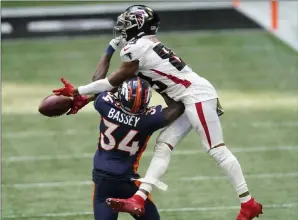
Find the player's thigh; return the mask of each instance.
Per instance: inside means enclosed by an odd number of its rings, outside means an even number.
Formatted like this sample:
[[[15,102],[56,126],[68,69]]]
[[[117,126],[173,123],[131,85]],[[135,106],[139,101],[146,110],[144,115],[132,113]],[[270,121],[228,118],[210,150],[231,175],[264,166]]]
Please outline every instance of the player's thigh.
[[[97,183],[99,184],[95,184],[93,190],[93,203],[94,219],[97,220],[117,220],[118,216],[118,213],[113,212],[111,208],[106,204],[105,200],[107,196],[110,196],[107,194],[102,192],[108,188],[103,185],[106,183]]]
[[[203,146],[204,150],[208,151],[212,148],[221,144],[223,144],[223,136],[222,129],[219,117],[218,117],[216,109],[217,105],[217,99],[213,99],[194,104],[190,104],[185,106],[185,112],[192,126],[195,130],[200,136],[201,142]]]
[[[163,142],[169,144],[173,147],[174,147],[191,131],[192,127],[190,123],[186,114],[185,113],[182,115],[172,123],[168,126],[162,130],[157,139],[157,142]]]

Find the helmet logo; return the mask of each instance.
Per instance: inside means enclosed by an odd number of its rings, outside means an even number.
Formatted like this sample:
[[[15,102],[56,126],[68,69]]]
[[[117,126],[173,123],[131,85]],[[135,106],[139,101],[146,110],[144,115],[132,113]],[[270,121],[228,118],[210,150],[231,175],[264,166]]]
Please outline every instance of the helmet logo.
[[[121,90],[121,95],[123,95],[124,96],[126,101],[129,101],[129,95],[128,86],[126,82],[125,81],[122,85]]]
[[[135,13],[135,19],[137,23],[138,29],[142,28],[143,26],[144,25],[146,12],[143,10],[137,10],[133,12]]]

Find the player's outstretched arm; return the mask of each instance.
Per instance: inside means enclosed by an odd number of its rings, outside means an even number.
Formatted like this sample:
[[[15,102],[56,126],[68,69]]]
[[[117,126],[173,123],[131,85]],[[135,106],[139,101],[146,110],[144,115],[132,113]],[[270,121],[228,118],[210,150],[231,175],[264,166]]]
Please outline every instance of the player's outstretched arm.
[[[121,83],[127,79],[134,77],[136,72],[138,68],[138,61],[133,61],[129,62],[123,62],[120,67],[107,78],[100,80],[98,80],[87,85],[78,87],[78,88],[73,90],[73,95],[88,95],[97,94],[105,91],[109,91],[113,89],[114,87],[118,87]]]
[[[121,83],[128,79],[135,77],[135,73],[137,70],[139,66],[139,61],[132,61],[130,62],[122,62],[122,63],[119,69],[112,73],[108,78],[109,81],[112,86],[113,84],[113,87],[117,87],[121,85]]]
[[[165,94],[161,94],[163,97],[165,101],[168,106],[169,107],[167,107],[163,109],[164,119],[164,123],[163,125],[164,127],[168,125],[174,121],[181,116],[184,112],[185,108],[183,103],[181,102],[177,102],[172,99]]]
[[[123,62],[120,67],[107,78],[95,81],[89,84],[75,88],[72,86],[70,86],[65,82],[66,80],[62,78],[61,80],[64,85],[64,87],[58,89],[54,89],[53,92],[57,95],[62,95],[70,97],[72,96],[83,95],[92,95],[100,93],[105,91],[109,91],[116,87],[118,87],[121,83],[127,79],[134,77],[136,75],[134,75],[138,68],[138,61],[133,61],[129,62]]]
[[[97,65],[96,70],[93,75],[92,80],[93,81],[99,80],[105,78],[109,69],[111,59],[113,55],[116,50],[122,48],[126,43],[126,42],[122,37],[118,37],[111,40],[106,50],[104,55],[101,58]]]

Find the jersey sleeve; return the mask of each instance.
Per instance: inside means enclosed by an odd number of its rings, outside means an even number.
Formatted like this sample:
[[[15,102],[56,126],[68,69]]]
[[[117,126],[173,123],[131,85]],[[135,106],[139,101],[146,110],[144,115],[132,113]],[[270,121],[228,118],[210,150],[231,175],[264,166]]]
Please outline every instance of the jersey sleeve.
[[[95,99],[93,105],[94,103],[94,107],[101,115],[102,111],[103,107],[104,107],[105,101],[104,96],[105,98],[108,94],[108,92],[103,92],[99,94],[98,94]]]
[[[149,112],[148,110],[149,128],[152,132],[152,133],[159,129],[163,128],[164,126],[164,114],[162,110],[163,109],[161,105],[156,106],[150,107]]]
[[[143,39],[136,40],[138,41],[128,43],[120,52],[120,55],[122,62],[129,62],[137,60],[141,63],[145,52],[151,47],[142,40]]]

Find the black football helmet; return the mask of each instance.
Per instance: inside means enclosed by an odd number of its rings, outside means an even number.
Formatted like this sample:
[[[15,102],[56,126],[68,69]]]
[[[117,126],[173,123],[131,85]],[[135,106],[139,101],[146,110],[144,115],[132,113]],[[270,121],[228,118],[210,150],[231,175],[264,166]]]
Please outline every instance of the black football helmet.
[[[129,79],[123,82],[121,86],[119,86],[118,91],[118,98],[120,102],[120,106],[123,111],[133,114],[141,114],[145,112],[149,104],[151,97],[151,90],[150,86],[148,82],[138,77],[130,79]]]
[[[114,28],[114,34],[120,33],[124,39],[128,41],[137,36],[140,36],[140,34],[147,35],[153,35],[157,32],[159,27],[160,21],[158,14],[152,9],[144,5],[133,5],[128,8],[121,14],[117,17],[117,22]]]

